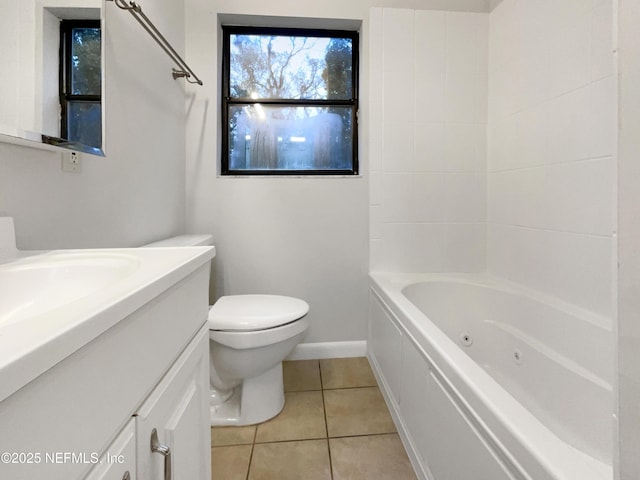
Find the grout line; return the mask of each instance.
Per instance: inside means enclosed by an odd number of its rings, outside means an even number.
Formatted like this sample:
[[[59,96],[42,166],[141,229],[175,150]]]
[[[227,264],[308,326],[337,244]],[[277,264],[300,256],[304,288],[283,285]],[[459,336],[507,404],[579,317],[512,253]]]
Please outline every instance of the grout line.
[[[321,363],[321,362],[318,358],[317,362],[318,372],[320,380],[320,390],[322,391],[325,389],[323,381]]]
[[[318,359],[318,366],[322,391],[321,389],[322,394],[323,410],[325,426],[327,447],[329,462],[331,480],[333,480],[334,476],[330,445],[329,438],[328,426],[326,409],[326,405],[324,391],[325,391],[323,381],[322,374],[322,370],[320,366],[320,362]]]
[[[354,438],[358,438],[374,436],[382,436],[395,435],[399,435],[398,431],[395,431],[391,432],[383,432],[375,433],[361,434],[343,435],[339,436],[331,437],[328,439],[333,439]]]
[[[501,168],[493,170],[488,170],[484,173],[491,174],[501,174],[512,173],[545,168],[552,167],[561,167],[573,164],[579,164],[598,161],[609,160],[613,160],[613,156],[610,154],[602,155],[570,159],[568,160],[557,161],[545,163],[539,163],[508,168]]]
[[[509,223],[493,221],[486,221],[487,226],[497,226],[528,230],[539,232],[564,234],[576,236],[580,236],[598,239],[603,239],[607,240],[612,238],[612,233],[603,234],[599,234],[586,232],[582,232],[541,227]]]
[[[281,443],[302,442],[308,441],[312,441],[323,440],[329,438],[326,436],[323,436],[319,437],[300,438],[296,439],[277,440],[273,440],[266,442],[256,442],[255,445],[261,445]]]
[[[254,450],[256,442],[255,443],[257,436],[258,426],[257,424],[254,432],[253,441],[251,445],[251,451],[249,459],[249,462],[248,466],[245,480],[249,480],[250,473],[251,471],[251,467],[253,458]]]
[[[330,440],[329,438],[326,439],[327,445],[328,454],[330,471],[331,480],[335,479],[334,478],[334,475],[332,461],[331,453]]]
[[[355,386],[346,386],[327,388],[323,389],[323,391],[348,390],[357,389],[373,388],[377,388],[379,386],[377,385],[357,385]]]

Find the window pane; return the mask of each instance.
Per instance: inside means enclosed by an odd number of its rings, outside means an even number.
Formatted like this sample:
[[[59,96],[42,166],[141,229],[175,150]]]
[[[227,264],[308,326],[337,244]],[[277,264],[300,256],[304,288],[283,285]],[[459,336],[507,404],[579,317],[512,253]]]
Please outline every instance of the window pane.
[[[229,166],[231,170],[351,170],[353,154],[353,120],[351,107],[278,107],[256,104],[248,106],[231,106],[229,114],[230,122],[229,147]]]
[[[230,34],[230,97],[235,98],[274,99],[336,99],[347,100],[353,97],[352,74],[352,57],[353,41],[349,38],[337,38],[293,36]]]
[[[67,122],[68,134],[67,136],[69,140],[93,147],[100,148],[102,144],[101,115],[101,107],[100,102],[74,101],[68,102],[68,111]]]
[[[77,95],[101,95],[101,50],[100,46],[101,36],[99,28],[74,28],[72,31],[71,54],[71,84],[72,94]]]

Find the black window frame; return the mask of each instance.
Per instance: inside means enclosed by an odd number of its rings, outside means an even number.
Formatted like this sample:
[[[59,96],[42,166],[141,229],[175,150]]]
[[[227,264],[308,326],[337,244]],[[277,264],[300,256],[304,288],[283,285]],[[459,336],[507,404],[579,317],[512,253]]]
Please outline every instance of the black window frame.
[[[359,87],[358,83],[359,71],[359,32],[354,30],[336,30],[326,29],[259,27],[222,25],[222,98],[221,105],[222,109],[221,120],[221,163],[220,174],[224,176],[239,176],[246,175],[269,176],[281,176],[285,175],[302,176],[325,175],[329,176],[342,175],[356,176],[359,172],[358,157],[358,99]],[[293,106],[350,107],[352,116],[352,160],[350,169],[231,169],[229,165],[229,129],[229,112],[232,106],[253,105],[256,104],[289,107]],[[231,51],[230,39],[233,34],[313,37],[336,38],[349,38],[352,42],[352,96],[350,100],[327,99],[273,99],[231,98],[230,87],[230,71]]]
[[[102,106],[102,93],[89,95],[73,94],[72,81],[71,48],[73,30],[77,28],[89,28],[101,30],[101,20],[72,20],[64,19],[60,21],[59,78],[59,96],[61,111],[61,138],[69,139],[68,122],[68,103],[74,101],[78,101],[99,102]]]

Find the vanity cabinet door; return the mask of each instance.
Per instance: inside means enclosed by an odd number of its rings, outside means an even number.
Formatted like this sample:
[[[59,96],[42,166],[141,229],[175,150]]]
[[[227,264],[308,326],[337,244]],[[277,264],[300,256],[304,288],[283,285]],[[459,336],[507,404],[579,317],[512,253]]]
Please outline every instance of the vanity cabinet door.
[[[131,419],[117,437],[107,449],[100,459],[98,464],[93,468],[85,480],[136,480],[136,449],[135,420]]]
[[[207,480],[211,479],[210,466],[210,427],[208,393],[209,334],[206,325],[195,337],[144,403],[137,413],[136,420],[138,463],[138,478],[147,480]]]

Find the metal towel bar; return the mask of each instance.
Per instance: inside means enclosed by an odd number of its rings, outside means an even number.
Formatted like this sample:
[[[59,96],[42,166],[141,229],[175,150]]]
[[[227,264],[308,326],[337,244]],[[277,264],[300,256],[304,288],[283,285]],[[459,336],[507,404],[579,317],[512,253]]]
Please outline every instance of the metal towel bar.
[[[124,0],[106,0],[113,1],[118,8],[128,11],[142,26],[174,62],[178,65],[179,69],[173,68],[172,73],[173,78],[184,78],[187,82],[200,85],[204,84],[195,74],[191,69],[175,50],[164,36],[160,32],[149,18],[143,13],[142,9],[136,2],[132,1],[127,2]]]

